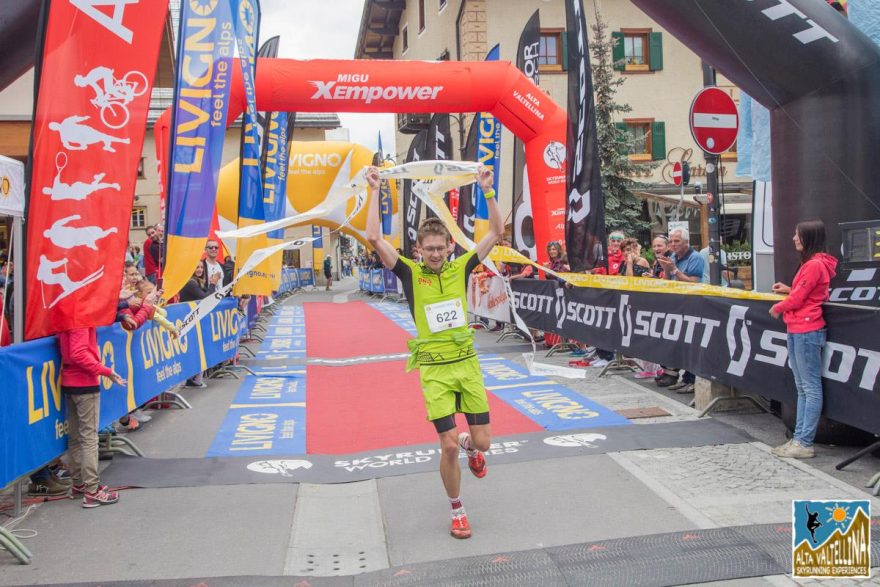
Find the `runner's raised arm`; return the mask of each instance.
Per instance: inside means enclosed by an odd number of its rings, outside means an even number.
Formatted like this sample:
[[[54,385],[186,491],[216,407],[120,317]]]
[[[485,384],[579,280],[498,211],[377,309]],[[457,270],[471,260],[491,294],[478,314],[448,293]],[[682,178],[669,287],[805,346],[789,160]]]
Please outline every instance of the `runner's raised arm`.
[[[504,232],[504,221],[497,204],[497,199],[493,188],[494,184],[494,174],[492,170],[486,167],[481,166],[478,171],[477,182],[480,186],[487,201],[489,216],[489,230],[476,245],[476,254],[481,261],[487,257]]]
[[[378,254],[386,268],[393,269],[397,262],[399,256],[396,250],[382,237],[380,219],[380,203],[379,188],[380,182],[378,168],[373,166],[368,168],[366,176],[369,186],[369,197],[366,229],[368,242]]]

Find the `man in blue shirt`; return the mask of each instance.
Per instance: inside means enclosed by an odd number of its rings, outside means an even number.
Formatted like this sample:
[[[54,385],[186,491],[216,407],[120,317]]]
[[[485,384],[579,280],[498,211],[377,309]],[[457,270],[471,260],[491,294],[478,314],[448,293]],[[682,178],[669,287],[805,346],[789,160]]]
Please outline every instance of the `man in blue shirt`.
[[[688,229],[675,229],[669,233],[669,246],[673,253],[671,258],[657,258],[658,262],[663,266],[667,279],[679,281],[697,283],[701,282],[705,265],[703,257],[690,246]],[[695,375],[684,370],[680,383],[678,379],[678,372],[667,368],[665,374],[656,380],[658,385],[683,394],[694,392],[695,384]]]

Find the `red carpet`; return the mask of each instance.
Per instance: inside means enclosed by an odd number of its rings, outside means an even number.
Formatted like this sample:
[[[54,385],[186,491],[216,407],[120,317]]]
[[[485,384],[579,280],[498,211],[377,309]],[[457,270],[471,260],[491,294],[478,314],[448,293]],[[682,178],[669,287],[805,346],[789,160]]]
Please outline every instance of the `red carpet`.
[[[307,366],[307,452],[311,454],[347,454],[385,448],[437,442],[437,436],[432,424],[427,420],[417,371],[404,373],[405,361],[390,361],[351,366]],[[538,425],[489,392],[492,434],[498,436],[543,430]],[[358,352],[349,342],[320,340],[329,334],[316,336],[310,333],[308,339],[308,356],[331,356],[313,351],[313,345],[323,349],[348,349],[359,354],[369,354],[362,346]],[[386,318],[364,304],[360,307],[375,313],[405,337],[405,333]],[[307,325],[311,306],[331,306],[331,304],[308,304],[306,311]],[[466,422],[463,415],[458,415],[460,429],[466,429]],[[375,340],[378,346],[387,344],[387,340]],[[333,303],[334,308],[345,307]]]
[[[319,358],[344,358],[369,355],[403,353],[409,352],[406,345],[409,335],[380,312],[362,301],[355,301],[342,304],[317,302],[304,303],[306,325],[307,347],[307,356]]]

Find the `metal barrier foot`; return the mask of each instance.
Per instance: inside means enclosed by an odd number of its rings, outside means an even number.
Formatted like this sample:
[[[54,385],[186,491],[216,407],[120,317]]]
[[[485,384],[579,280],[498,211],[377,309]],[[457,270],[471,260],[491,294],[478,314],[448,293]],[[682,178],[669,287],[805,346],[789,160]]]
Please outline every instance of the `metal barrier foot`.
[[[638,365],[631,359],[624,357],[622,353],[616,351],[614,359],[604,366],[598,377],[600,378],[606,375],[608,371],[627,370],[634,372],[638,372],[639,370]]]
[[[192,407],[181,395],[170,391],[165,391],[160,394],[157,399],[152,400],[145,405],[142,409],[149,409],[153,406],[157,406],[167,404],[183,409],[191,409]]]
[[[877,440],[872,444],[862,449],[850,457],[835,465],[836,470],[841,470],[853,462],[880,448],[880,440]],[[871,480],[873,481],[869,486],[875,484],[878,480]],[[880,472],[876,477],[880,478]]]
[[[733,390],[732,395],[716,397],[698,414],[697,418],[702,418],[711,412],[718,404],[735,400],[740,400],[744,399],[749,401],[766,413],[771,413],[769,409],[760,402],[757,397],[751,394],[740,394],[735,390]]]
[[[545,357],[549,357],[557,353],[562,352],[569,352],[578,348],[576,344],[565,341],[561,341],[549,349],[545,355]]]

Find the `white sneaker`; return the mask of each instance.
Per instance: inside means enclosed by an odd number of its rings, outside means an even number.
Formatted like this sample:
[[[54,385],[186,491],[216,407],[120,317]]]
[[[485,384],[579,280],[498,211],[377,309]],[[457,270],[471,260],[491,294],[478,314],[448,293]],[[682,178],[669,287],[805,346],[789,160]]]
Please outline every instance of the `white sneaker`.
[[[775,455],[784,458],[791,458],[800,459],[813,458],[815,455],[815,449],[812,447],[806,447],[802,445],[795,440],[791,440],[790,442],[775,448],[771,452]]]
[[[591,362],[589,366],[596,368],[603,368],[609,364],[609,361],[602,359],[598,359],[596,360]]]

